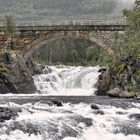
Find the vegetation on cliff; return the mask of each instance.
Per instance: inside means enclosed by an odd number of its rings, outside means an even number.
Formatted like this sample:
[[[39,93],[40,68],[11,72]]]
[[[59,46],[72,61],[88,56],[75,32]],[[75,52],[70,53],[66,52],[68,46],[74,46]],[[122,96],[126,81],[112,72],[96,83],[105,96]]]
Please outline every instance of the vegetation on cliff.
[[[4,32],[2,32],[2,38],[0,46],[0,94],[9,93],[32,93],[36,91],[36,88],[34,84],[33,79],[25,63],[23,58],[16,48],[15,47],[13,43],[14,38],[17,36],[17,32],[15,24],[13,19],[11,18],[13,17],[7,17],[6,15],[5,21],[5,25]],[[4,40],[3,38],[4,35]]]
[[[9,71],[7,67],[4,63],[0,63],[0,81],[4,78],[8,78],[9,76]]]
[[[115,82],[116,86],[117,86],[123,90],[130,92],[140,92],[140,1],[138,0],[136,0],[134,8],[130,10],[124,10],[124,15],[128,24],[128,26],[125,32],[126,33],[121,33],[115,34],[114,46],[113,46],[115,51],[114,60],[112,64],[111,65],[112,72],[114,77],[115,77]]]

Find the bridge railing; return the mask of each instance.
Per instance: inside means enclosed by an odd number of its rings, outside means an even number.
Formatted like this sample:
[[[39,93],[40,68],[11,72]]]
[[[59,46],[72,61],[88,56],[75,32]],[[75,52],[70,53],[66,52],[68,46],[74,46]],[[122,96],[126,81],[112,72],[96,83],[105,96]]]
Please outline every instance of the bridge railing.
[[[124,20],[60,20],[56,21],[23,21],[25,22],[18,21],[16,22],[16,26],[61,26],[61,25],[63,26],[66,25],[64,26],[69,25],[73,26],[76,25],[85,25],[89,26],[96,25],[126,25],[126,21]],[[0,22],[0,27],[3,27],[4,26],[4,22]]]

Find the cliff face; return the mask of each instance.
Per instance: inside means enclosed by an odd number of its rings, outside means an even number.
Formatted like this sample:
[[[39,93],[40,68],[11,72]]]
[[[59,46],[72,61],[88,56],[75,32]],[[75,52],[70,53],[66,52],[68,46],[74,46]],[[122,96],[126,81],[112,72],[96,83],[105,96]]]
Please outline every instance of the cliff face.
[[[20,54],[16,53],[10,54],[12,53],[4,53],[0,58],[0,62],[4,64],[7,70],[7,74],[0,73],[0,94],[9,93],[34,93],[36,91],[36,87],[35,87],[33,79],[24,61],[24,60]]]
[[[98,89],[96,93],[98,94],[96,95],[107,95],[115,97],[129,97],[140,96],[140,59],[130,56],[127,57],[118,59],[110,68],[102,70],[102,69],[100,70],[101,74],[99,77],[98,81],[96,85],[97,89]]]

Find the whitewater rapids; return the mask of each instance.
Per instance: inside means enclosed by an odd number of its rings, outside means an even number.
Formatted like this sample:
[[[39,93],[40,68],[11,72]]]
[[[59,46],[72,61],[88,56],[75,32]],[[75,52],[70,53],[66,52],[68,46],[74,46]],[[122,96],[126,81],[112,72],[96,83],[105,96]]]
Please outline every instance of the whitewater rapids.
[[[103,140],[140,140],[140,100],[132,99],[120,99],[107,97],[103,97],[93,96],[96,89],[95,87],[99,74],[99,67],[83,67],[61,66],[49,66],[51,67],[46,67],[41,75],[37,75],[33,77],[38,91],[36,94],[24,94],[16,95],[10,94],[4,95],[0,95],[0,116],[4,116],[3,112],[1,111],[1,107],[16,108],[19,110],[21,110],[16,117],[16,118],[3,122],[0,119],[0,140]],[[58,106],[52,102],[54,101],[58,101],[62,103],[62,106]],[[91,106],[95,106],[92,108]]]
[[[97,140],[101,139],[108,140],[140,140],[140,121],[130,118],[129,115],[135,113],[140,113],[140,103],[130,103],[126,104],[126,108],[117,107],[109,105],[104,105],[96,104],[104,113],[105,115],[95,114],[93,109],[91,109],[90,105],[83,103],[75,104],[65,103],[62,107],[50,106],[42,102],[38,102],[34,104],[29,103],[27,104],[19,105],[14,103],[10,103],[3,105],[1,104],[0,106],[17,107],[22,108],[22,111],[16,119],[17,120],[11,120],[4,123],[0,123],[0,140]]]
[[[96,91],[95,85],[97,81],[99,74],[98,69],[99,71],[99,67],[86,67],[78,66],[80,67],[70,66],[50,66],[49,68],[47,67],[43,70],[44,72],[44,74],[34,76],[34,80],[38,91],[39,91],[40,94],[54,95],[59,96],[57,95],[72,96],[85,96],[94,95],[95,89]]]

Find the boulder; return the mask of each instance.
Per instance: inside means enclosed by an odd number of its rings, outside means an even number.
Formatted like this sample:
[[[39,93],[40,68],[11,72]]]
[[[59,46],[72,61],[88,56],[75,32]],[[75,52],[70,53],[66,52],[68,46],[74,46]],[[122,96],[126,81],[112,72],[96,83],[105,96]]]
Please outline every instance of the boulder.
[[[52,72],[52,69],[46,66],[45,67],[43,70],[43,74],[47,74]]]
[[[103,111],[99,110],[95,111],[94,110],[94,114],[99,115],[104,115],[105,113]]]
[[[18,116],[18,112],[20,112],[22,111],[18,108],[12,108],[4,107],[0,107],[0,122],[5,122],[7,120],[14,119]]]
[[[111,97],[117,97],[128,98],[132,98],[136,96],[136,93],[132,92],[129,92],[121,90],[119,88],[116,88],[112,89],[106,93]]]
[[[128,115],[130,116],[128,117],[132,119],[133,118],[139,121],[140,121],[140,114],[130,114],[132,115]]]
[[[116,88],[112,89],[106,93],[111,97],[120,97],[121,91],[119,88]]]
[[[98,110],[99,110],[99,108],[96,104],[92,104],[90,105],[91,109]]]
[[[137,97],[136,93],[134,92],[123,91],[121,95],[120,96],[120,97],[129,98],[133,98]]]
[[[103,96],[107,94],[106,93],[110,88],[110,81],[111,83],[110,79],[110,75],[108,70],[104,68],[98,71],[102,72],[101,73],[99,76],[99,78],[95,86],[97,88],[97,92],[96,90],[95,95],[99,96]]]
[[[101,73],[103,72],[106,72],[107,68],[102,68],[97,71]]]
[[[121,115],[128,114],[125,112],[118,111],[117,113],[116,111],[116,114]]]
[[[62,105],[64,104],[60,101],[52,100],[54,101],[49,101],[51,102],[58,107],[64,106]]]
[[[94,114],[99,115],[104,115],[104,112],[100,110],[100,108],[95,104],[91,104],[90,106],[93,111]]]

